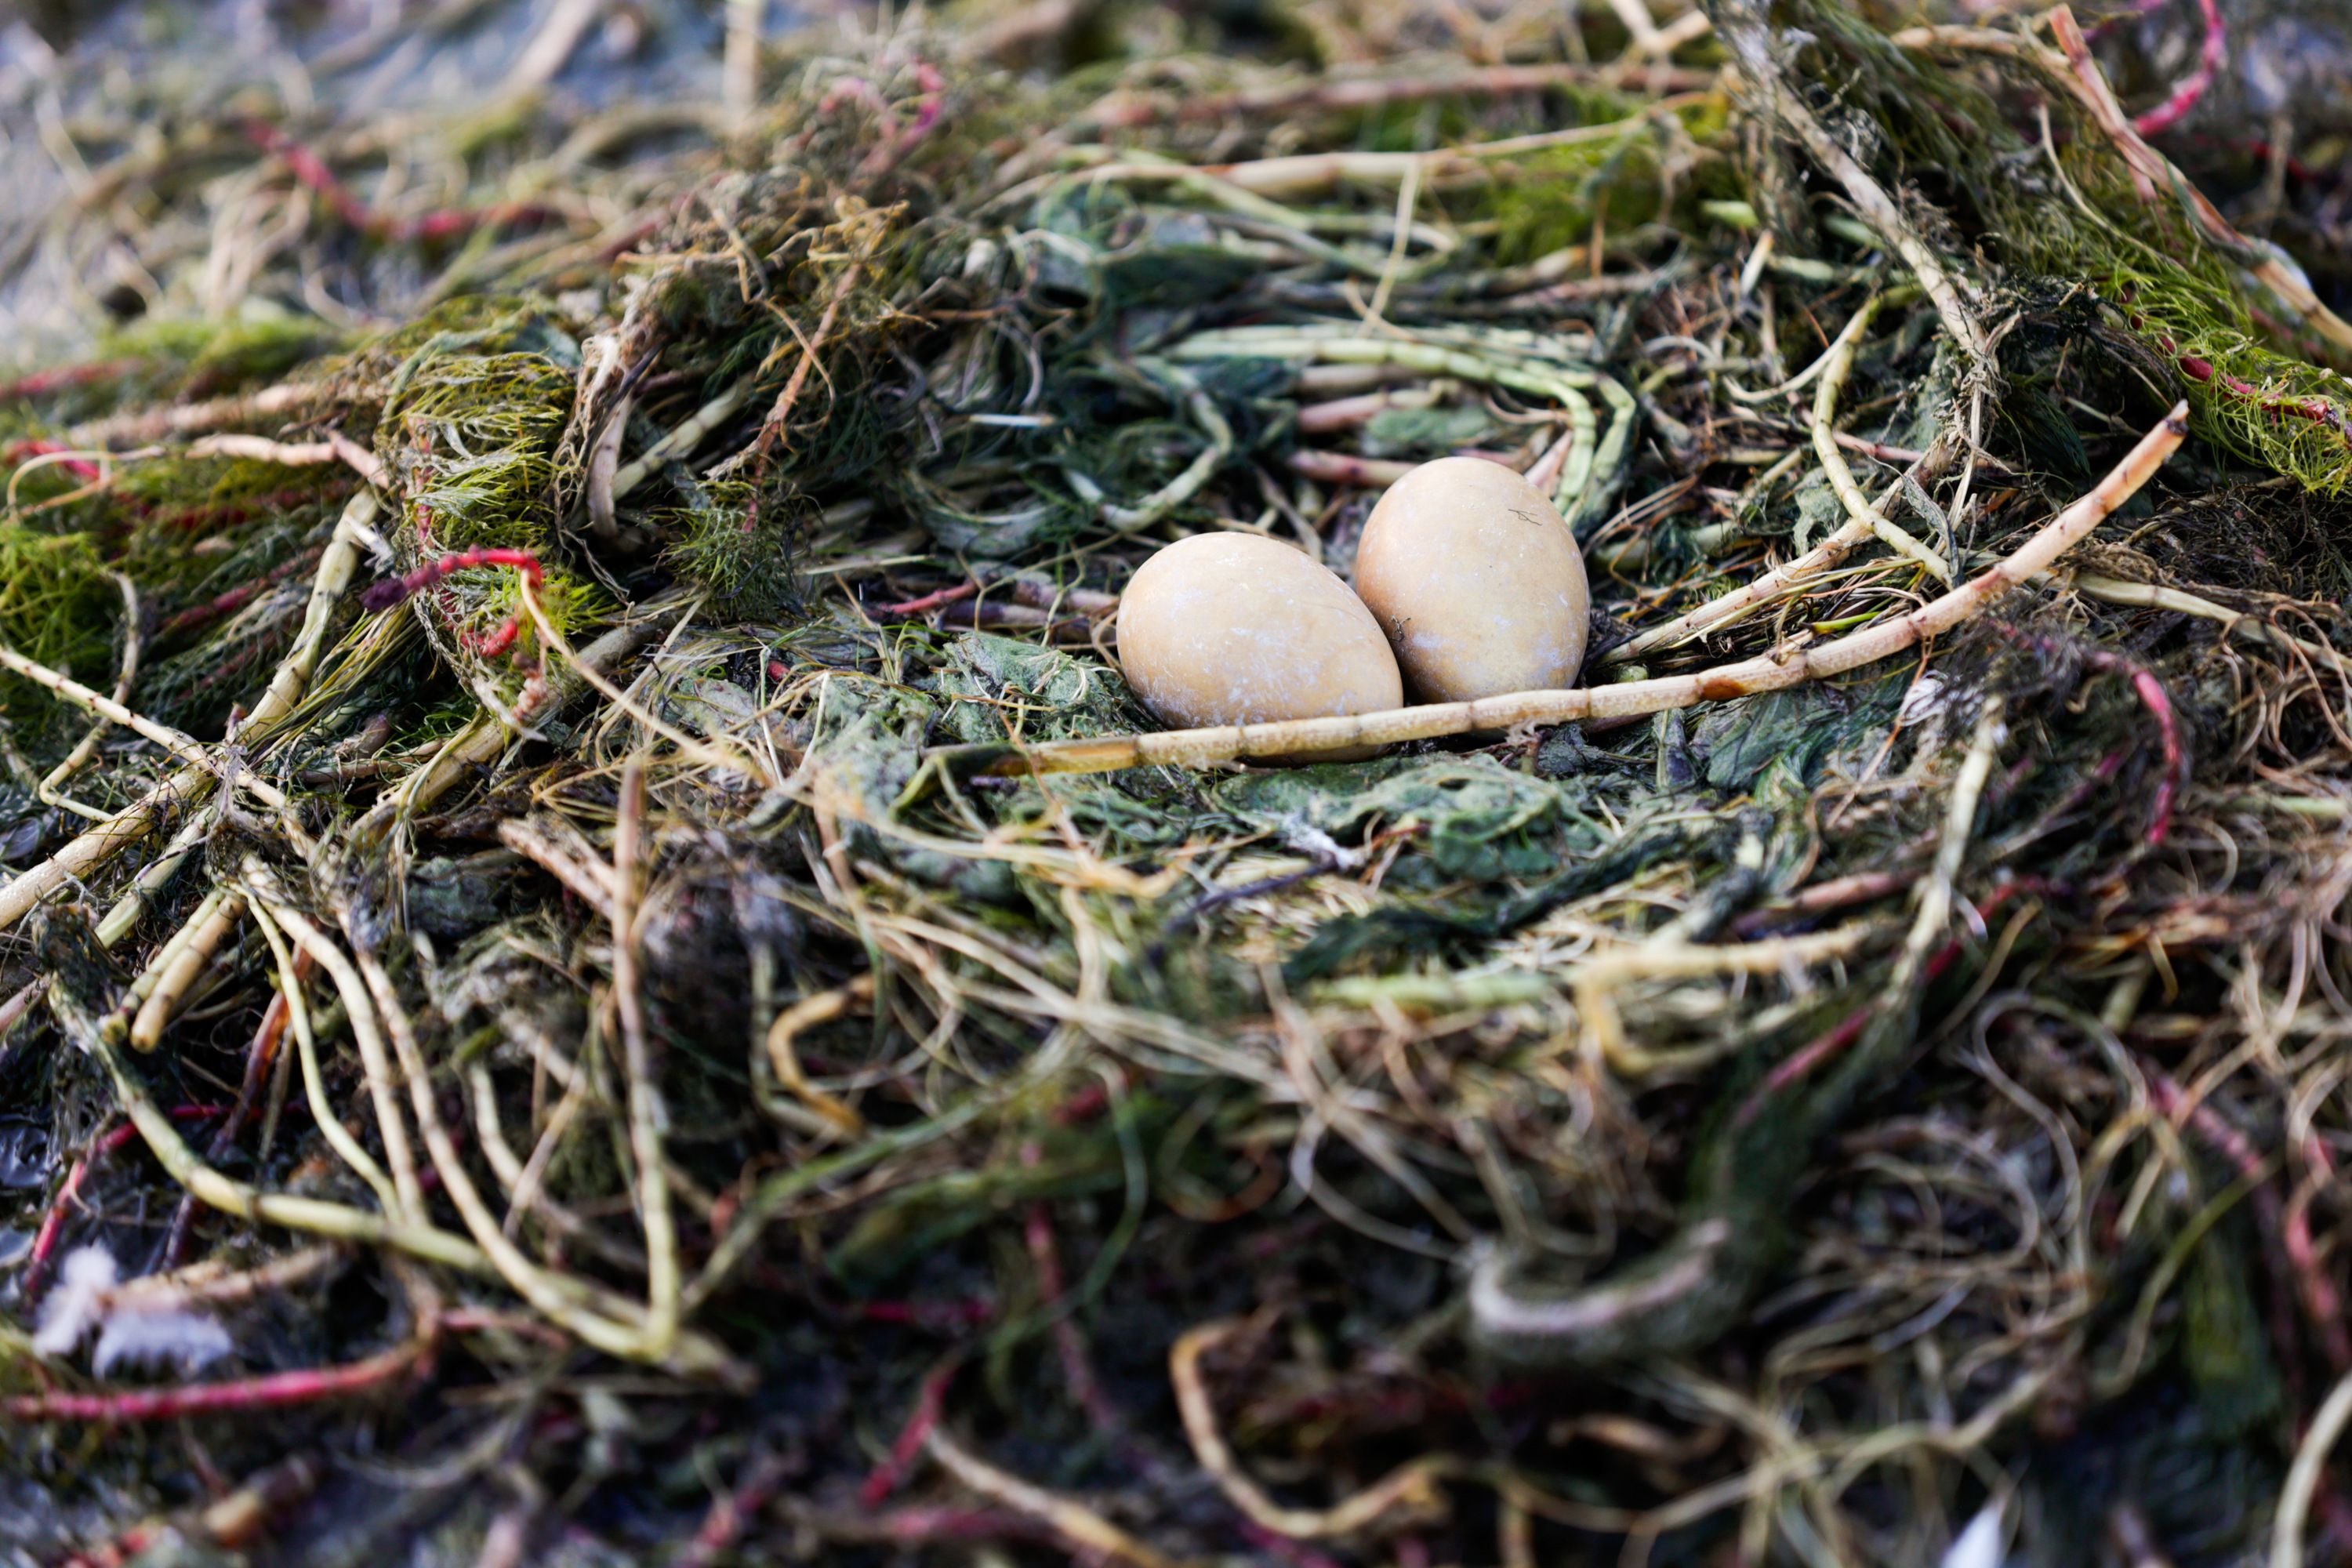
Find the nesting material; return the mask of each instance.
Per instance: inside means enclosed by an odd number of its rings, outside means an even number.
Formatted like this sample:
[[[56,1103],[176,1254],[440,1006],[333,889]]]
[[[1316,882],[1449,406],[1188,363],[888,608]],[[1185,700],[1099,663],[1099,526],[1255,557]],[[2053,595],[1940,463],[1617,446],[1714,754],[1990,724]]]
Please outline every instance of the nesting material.
[[[1289,545],[1250,533],[1193,535],[1160,551],[1138,571],[1121,599],[1117,626],[1120,663],[1131,688],[1160,721],[1177,729],[1362,713],[1397,708],[1404,700],[1398,665],[1374,616],[1338,575]],[[1291,760],[1343,762],[1370,755],[1377,748],[1348,748]]]
[[[1587,643],[1590,594],[1581,555],[1570,528],[1557,507],[1517,472],[1484,458],[1446,458],[1419,467],[1388,489],[1366,524],[1356,564],[1356,589],[1374,614],[1416,699],[1430,702],[1468,701],[1514,691],[1573,687]]]

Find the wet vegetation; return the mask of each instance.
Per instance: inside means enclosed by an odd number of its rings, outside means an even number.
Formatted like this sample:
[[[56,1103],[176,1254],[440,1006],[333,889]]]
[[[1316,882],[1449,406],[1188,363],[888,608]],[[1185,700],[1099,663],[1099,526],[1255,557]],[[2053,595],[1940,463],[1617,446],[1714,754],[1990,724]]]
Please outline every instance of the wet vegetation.
[[[25,348],[0,396],[0,1561],[12,1563],[1934,1563],[1975,1521],[2024,1563],[2322,1563],[2352,1556],[2346,1074],[2352,842],[2352,395],[2342,81],[2352,17],[2194,5],[1898,17],[1823,0],[1590,5],[981,3],[785,27],[759,5],[481,3],[273,13],[274,65],[206,69],[190,7],[14,26],[10,162],[45,191],[13,212],[5,308]],[[1127,577],[1173,537],[1251,529],[1346,570],[1370,505],[1408,465],[1467,451],[1527,472],[1576,527],[1594,584],[1592,650],[1577,689],[1385,715],[1370,762],[1244,767],[1332,733],[1159,732],[1119,679],[1111,620]]]

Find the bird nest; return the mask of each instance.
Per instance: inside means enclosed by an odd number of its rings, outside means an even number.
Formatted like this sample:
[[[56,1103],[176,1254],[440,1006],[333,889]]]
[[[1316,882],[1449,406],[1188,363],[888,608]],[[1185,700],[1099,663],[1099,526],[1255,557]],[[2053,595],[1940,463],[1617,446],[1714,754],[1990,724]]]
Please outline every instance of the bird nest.
[[[435,114],[139,72],[69,77],[41,123],[72,191],[18,239],[27,275],[83,279],[82,342],[2,387],[0,926],[2,1521],[22,1562],[125,1562],[174,1542],[286,1563],[864,1561],[1913,1563],[2051,1562],[2294,1563],[2352,1550],[2352,1510],[2329,1455],[2352,1409],[2342,1184],[2352,680],[2344,658],[2352,333],[2291,259],[2233,225],[2274,190],[2189,139],[2215,59],[2126,99],[2073,15],[1892,30],[1830,0],[1577,15],[1339,5],[978,14],[767,39],[737,5],[719,94],[601,103],[546,91],[606,6],[553,5],[504,94]],[[1255,531],[1346,571],[1371,501],[1412,463],[1463,452],[1511,465],[1559,501],[1594,585],[1591,648],[1578,688],[1240,731],[1158,731],[1119,679],[1112,618],[1129,575],[1172,538]],[[1358,742],[1370,761],[1271,765]]]

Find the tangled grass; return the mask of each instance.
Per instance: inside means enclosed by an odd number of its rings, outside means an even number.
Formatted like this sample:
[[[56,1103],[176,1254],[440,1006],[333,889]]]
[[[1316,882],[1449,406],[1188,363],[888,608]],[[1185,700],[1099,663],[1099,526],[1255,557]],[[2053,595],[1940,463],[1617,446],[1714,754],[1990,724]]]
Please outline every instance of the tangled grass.
[[[1319,68],[1171,49],[1016,77],[1025,15],[754,48],[752,100],[351,124],[295,99],[207,102],[135,137],[99,86],[75,124],[91,186],[36,238],[52,262],[132,248],[144,321],[7,388],[0,1112],[12,1324],[0,1331],[9,1550],[28,1563],[131,1561],[170,1541],[282,1562],[856,1560],[1927,1562],[1990,1508],[2028,1563],[2299,1561],[2352,1548],[2332,1447],[2352,1405],[2339,1162],[2352,763],[2333,321],[2122,122],[2069,22],[1888,36],[1827,6],[1724,4],[1433,43],[1448,13],[1337,5],[1270,10]],[[1533,701],[1499,739],[1474,717],[1359,764],[1234,768],[1261,747],[1156,736],[1117,675],[1110,619],[1128,574],[1172,536],[1254,529],[1339,565],[1396,466],[1465,449],[1515,465],[1558,495],[1586,542],[1600,605],[1581,707]],[[84,1368],[87,1337],[167,1363]]]

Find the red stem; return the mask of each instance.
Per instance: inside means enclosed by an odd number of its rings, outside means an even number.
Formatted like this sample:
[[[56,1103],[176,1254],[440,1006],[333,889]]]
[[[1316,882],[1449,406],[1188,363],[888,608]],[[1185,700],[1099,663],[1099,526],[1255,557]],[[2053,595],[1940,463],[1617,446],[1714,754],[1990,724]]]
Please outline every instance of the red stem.
[[[2197,67],[2174,88],[2164,103],[2135,118],[2134,128],[2143,135],[2156,135],[2173,127],[2193,110],[2209,89],[2227,53],[2226,26],[2216,0],[2199,0],[2205,27]]]
[[[126,1123],[94,1135],[87,1151],[74,1162],[45,1215],[28,1256],[26,1268],[19,1287],[20,1299],[28,1303],[37,1299],[62,1234],[69,1209],[74,1205],[89,1173],[101,1157],[123,1148],[139,1138],[135,1126]],[[167,1113],[175,1121],[198,1121],[220,1114],[226,1108],[218,1106],[182,1106]]]
[[[20,466],[33,458],[50,456],[74,450],[63,443],[28,438],[13,444],[7,448],[6,460],[11,466]],[[86,458],[68,458],[54,466],[86,482],[95,482],[102,477],[101,469],[96,462]]]
[[[908,1300],[878,1300],[857,1303],[852,1310],[856,1317],[866,1321],[941,1331],[982,1325],[992,1320],[996,1310],[992,1302],[983,1298],[934,1301]]]
[[[442,209],[404,220],[377,211],[336,175],[321,155],[279,130],[257,120],[247,120],[243,128],[247,136],[264,151],[283,158],[298,182],[318,194],[341,220],[378,240],[434,242],[461,237],[478,228],[540,220],[552,216],[552,209],[535,203],[499,204],[478,209]]]
[[[2169,832],[2179,783],[2185,772],[2185,759],[2177,721],[2165,687],[2151,671],[2142,668],[2132,670],[2133,689],[2150,711],[2158,725],[2164,765],[2145,839],[2150,848],[2163,845]]]
[[[387,610],[459,571],[484,566],[504,566],[515,568],[534,590],[543,583],[543,567],[535,552],[524,549],[482,546],[447,554],[422,564],[400,577],[382,580],[369,587],[362,595],[362,606],[369,611]]]
[[[894,616],[919,616],[950,604],[971,597],[979,592],[980,586],[976,582],[970,582],[912,599],[877,607],[881,614]]]
[[[942,1415],[945,1394],[961,1363],[961,1353],[952,1354],[928,1373],[920,1386],[914,1409],[884,1463],[877,1467],[862,1485],[858,1493],[860,1504],[870,1510],[884,1502],[904,1481]]]
[[[16,1421],[77,1421],[118,1424],[166,1420],[187,1416],[279,1408],[355,1395],[390,1383],[419,1363],[429,1350],[429,1340],[419,1339],[362,1361],[338,1367],[297,1370],[248,1379],[150,1389],[118,1390],[89,1394],[54,1393],[0,1400],[0,1413]]]
[[[777,1455],[762,1453],[748,1463],[735,1489],[715,1498],[698,1532],[672,1561],[671,1568],[707,1568],[737,1542],[747,1521],[756,1516],[787,1477],[787,1465]]]
[[[144,362],[135,359],[122,359],[54,369],[30,374],[0,385],[0,402],[38,397],[63,389],[79,387],[125,375],[139,368]]]
[[[1877,1002],[1867,1004],[1778,1064],[1734,1115],[1733,1127],[1743,1129],[1763,1113],[1774,1097],[1842,1054],[1859,1039],[1878,1008]],[[1953,939],[1927,961],[1922,971],[1922,984],[1937,981],[1956,963],[1966,946],[1962,939]],[[2030,886],[2022,881],[2002,884],[1976,907],[1979,922],[1983,923],[2005,902]]]

